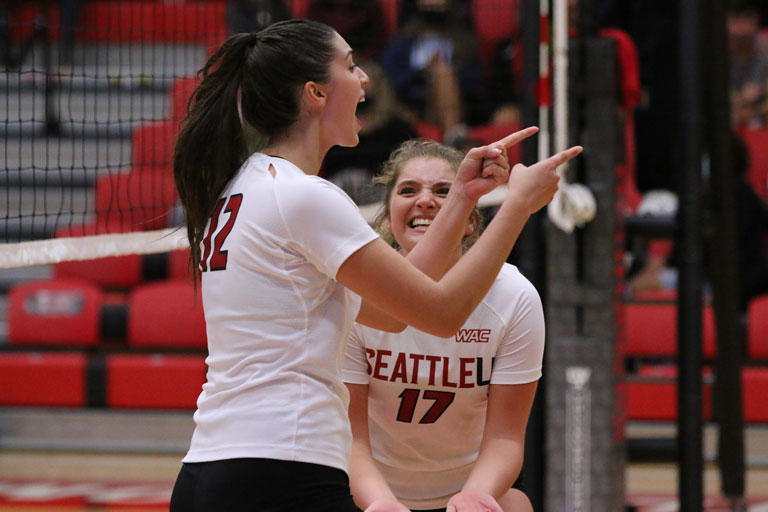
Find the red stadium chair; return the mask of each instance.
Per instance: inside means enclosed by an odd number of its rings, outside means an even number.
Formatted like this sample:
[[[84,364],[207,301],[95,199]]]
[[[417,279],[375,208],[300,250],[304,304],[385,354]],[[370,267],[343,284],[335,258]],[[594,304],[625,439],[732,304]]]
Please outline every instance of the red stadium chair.
[[[84,407],[86,400],[86,355],[77,353],[12,352],[14,353],[0,353],[0,404],[4,406]]]
[[[648,304],[642,303],[629,303],[624,305],[626,341],[626,357],[666,358],[677,356],[677,306],[673,303]],[[716,336],[713,310],[711,306],[705,306],[702,313],[703,355],[707,358],[713,358],[716,353]]]
[[[226,34],[226,5],[224,1],[176,2],[130,0],[128,1],[112,1],[84,2],[78,33],[78,38],[88,41],[118,42],[123,43],[135,41],[146,42],[202,42],[206,44],[222,40]],[[15,2],[20,5],[28,4],[18,9],[17,18],[13,24],[12,37],[16,40],[29,37],[41,9],[45,9],[49,16],[48,27],[50,41],[57,41],[59,37],[59,7],[57,3],[47,2]]]
[[[8,301],[8,338],[10,343],[16,345],[96,346],[100,339],[100,313],[103,297],[101,290],[94,284],[88,281],[71,279],[54,279],[50,280],[27,282],[13,286],[9,292]]]
[[[389,35],[392,36],[398,32],[398,19],[400,4],[400,0],[379,0],[382,6]]]
[[[629,420],[644,421],[674,421],[677,417],[677,386],[676,382],[677,370],[674,365],[649,365],[641,367],[635,376],[628,378],[627,387],[627,416]],[[711,372],[708,368],[704,370],[705,381],[703,386],[702,407],[703,419],[711,419]]]
[[[748,149],[750,159],[747,177],[757,194],[764,200],[768,200],[768,128],[758,128],[754,129],[745,129],[740,132]]]
[[[749,308],[748,319],[747,354],[749,358],[766,361],[768,358],[768,296],[762,296],[752,300]]]
[[[106,367],[106,397],[108,406],[114,408],[171,409],[194,409],[199,394],[205,381],[207,367],[203,355],[164,355],[160,354],[146,355],[127,354],[107,356]]]
[[[74,278],[87,280],[106,288],[128,288],[141,282],[143,270],[143,260],[141,255],[135,254],[130,255],[100,258],[88,260],[75,260],[59,262],[53,265],[54,277],[59,278]],[[112,226],[105,224],[89,224],[87,225],[75,225],[63,227],[56,231],[56,238],[70,237],[89,236],[110,233],[118,233],[126,230],[119,224]]]
[[[184,280],[170,280],[161,282],[141,285],[133,289],[128,298],[127,338],[130,345],[136,347],[205,349],[207,342],[202,302],[199,290],[196,298],[191,282]]]
[[[443,133],[440,127],[417,120],[413,123],[413,127],[419,137],[426,139],[435,141],[440,142],[443,140]]]
[[[171,87],[171,100],[170,102],[171,110],[169,114],[171,120],[177,123],[186,117],[189,100],[193,92],[199,83],[199,79],[195,77],[176,78]]]
[[[742,382],[744,413],[744,420],[747,422],[768,423],[768,401],[765,396],[768,396],[768,368],[762,367],[750,367],[742,369]]]
[[[385,19],[388,35],[392,36],[398,31],[398,19],[400,4],[400,0],[377,0],[380,2]],[[287,4],[290,8],[294,18],[306,18],[309,11],[309,6],[312,0],[287,0]]]
[[[174,121],[156,121],[142,124],[134,129],[132,137],[132,165],[134,170],[141,172],[145,170],[157,170],[172,174],[173,154],[178,131],[178,123]]]
[[[97,221],[112,224],[120,224],[133,231],[160,229],[169,225],[172,212],[177,196],[173,175],[162,171],[146,171],[144,172],[133,172],[103,176],[98,179],[96,185],[96,207]]]
[[[479,43],[479,48],[481,56],[487,66],[498,42],[502,39],[515,36],[519,30],[519,21],[520,11],[519,0],[472,0],[472,17],[475,24],[475,30]]]
[[[634,378],[629,379],[627,389],[627,412],[629,420],[656,421],[673,421],[677,419],[677,369],[674,365],[643,366]],[[751,423],[768,423],[768,402],[765,397],[768,393],[768,368],[760,367],[750,367],[742,369],[742,395],[745,421]],[[703,417],[706,421],[712,417],[712,398],[711,369],[705,367],[702,399]]]
[[[311,0],[287,0],[286,2],[291,9],[294,18],[306,18]]]
[[[169,252],[168,265],[168,279],[178,279],[187,280],[190,278],[189,269],[189,250],[178,250]]]

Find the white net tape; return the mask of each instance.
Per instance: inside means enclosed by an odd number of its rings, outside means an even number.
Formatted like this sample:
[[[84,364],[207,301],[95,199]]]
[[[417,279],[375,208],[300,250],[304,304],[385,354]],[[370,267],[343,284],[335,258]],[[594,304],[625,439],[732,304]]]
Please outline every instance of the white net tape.
[[[182,227],[159,230],[127,233],[61,238],[16,243],[0,244],[0,268],[5,269],[50,264],[66,261],[87,260],[121,255],[164,253],[189,247],[186,230]],[[506,193],[506,187],[498,187],[496,190],[482,197],[478,203],[478,207],[488,207],[500,204]],[[371,223],[382,204],[376,203],[359,207],[361,215]]]
[[[56,263],[64,261],[86,260],[120,255],[161,253],[189,247],[185,229],[172,228],[161,230],[116,234],[61,238],[6,244],[0,244],[0,268],[15,268]]]

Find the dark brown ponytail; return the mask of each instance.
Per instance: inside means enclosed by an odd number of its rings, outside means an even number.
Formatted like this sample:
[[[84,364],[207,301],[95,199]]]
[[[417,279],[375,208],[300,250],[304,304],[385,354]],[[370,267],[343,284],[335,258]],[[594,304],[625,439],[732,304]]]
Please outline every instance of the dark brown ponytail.
[[[266,142],[277,140],[286,134],[299,117],[301,88],[307,81],[328,82],[330,75],[329,65],[334,55],[333,39],[336,33],[325,24],[306,20],[290,20],[272,25],[257,33],[237,34],[230,36],[199,72],[201,81],[190,99],[187,116],[183,120],[174,155],[174,177],[186,218],[186,227],[191,248],[190,265],[194,271],[200,264],[200,245],[205,235],[206,225],[221,192],[249,156],[249,144],[244,133],[244,125],[248,125]]]

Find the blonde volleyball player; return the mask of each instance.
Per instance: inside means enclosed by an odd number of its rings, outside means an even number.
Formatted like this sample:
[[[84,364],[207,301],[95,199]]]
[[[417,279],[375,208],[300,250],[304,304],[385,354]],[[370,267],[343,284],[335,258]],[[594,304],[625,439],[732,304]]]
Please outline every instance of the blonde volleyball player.
[[[349,512],[357,510],[350,494],[347,472],[352,439],[347,415],[348,393],[340,377],[344,349],[353,320],[378,328],[401,329],[408,324],[444,337],[457,330],[490,288],[529,215],[550,201],[558,185],[555,167],[580,152],[577,147],[531,167],[516,167],[505,202],[481,239],[438,283],[422,272],[444,269],[446,248],[458,242],[476,199],[510,176],[505,147],[536,131],[524,130],[496,144],[471,150],[462,164],[453,187],[433,225],[436,236],[427,235],[407,259],[398,254],[369,227],[352,201],[339,189],[316,175],[326,153],[333,145],[355,146],[360,123],[354,115],[368,77],[355,64],[350,46],[330,26],[306,20],[290,20],[272,25],[257,33],[231,35],[207,63],[177,141],[173,172],[185,212],[193,268],[199,269],[208,340],[207,375],[194,417],[196,426],[172,494],[170,511]],[[251,131],[261,135],[246,141]]]
[[[350,469],[351,488],[357,504],[368,512],[405,512],[418,510],[470,512],[532,511],[531,503],[523,492],[512,487],[521,469],[526,425],[541,370],[544,345],[544,317],[539,295],[529,281],[513,266],[505,263],[486,296],[455,335],[443,338],[410,327],[400,333],[388,333],[357,324],[352,329],[342,374],[351,394],[350,415],[354,439]],[[373,226],[406,256],[423,240],[433,220],[444,205],[463,157],[459,151],[434,142],[408,141],[393,152],[376,181],[386,185],[385,204]],[[456,244],[450,253],[451,264],[458,264],[466,248],[480,236],[480,215],[474,215],[466,225],[464,244]]]

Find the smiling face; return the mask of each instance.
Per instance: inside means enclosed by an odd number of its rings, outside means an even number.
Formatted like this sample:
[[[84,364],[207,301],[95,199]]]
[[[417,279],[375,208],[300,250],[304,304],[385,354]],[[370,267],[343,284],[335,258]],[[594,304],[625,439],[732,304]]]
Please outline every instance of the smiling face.
[[[450,163],[441,158],[420,156],[410,159],[403,165],[394,185],[390,199],[390,207],[388,228],[405,253],[413,249],[422,237],[442,206],[445,199],[454,180],[456,171]],[[471,233],[472,227],[468,224],[467,233]]]
[[[337,145],[350,147],[358,144],[358,135],[361,125],[356,116],[357,105],[364,100],[365,94],[363,88],[368,82],[368,77],[362,69],[355,64],[350,46],[346,42],[340,35],[335,34],[334,46],[335,50],[335,55],[330,65],[330,80],[324,87],[327,97],[326,104],[323,110],[321,122],[329,146]]]

